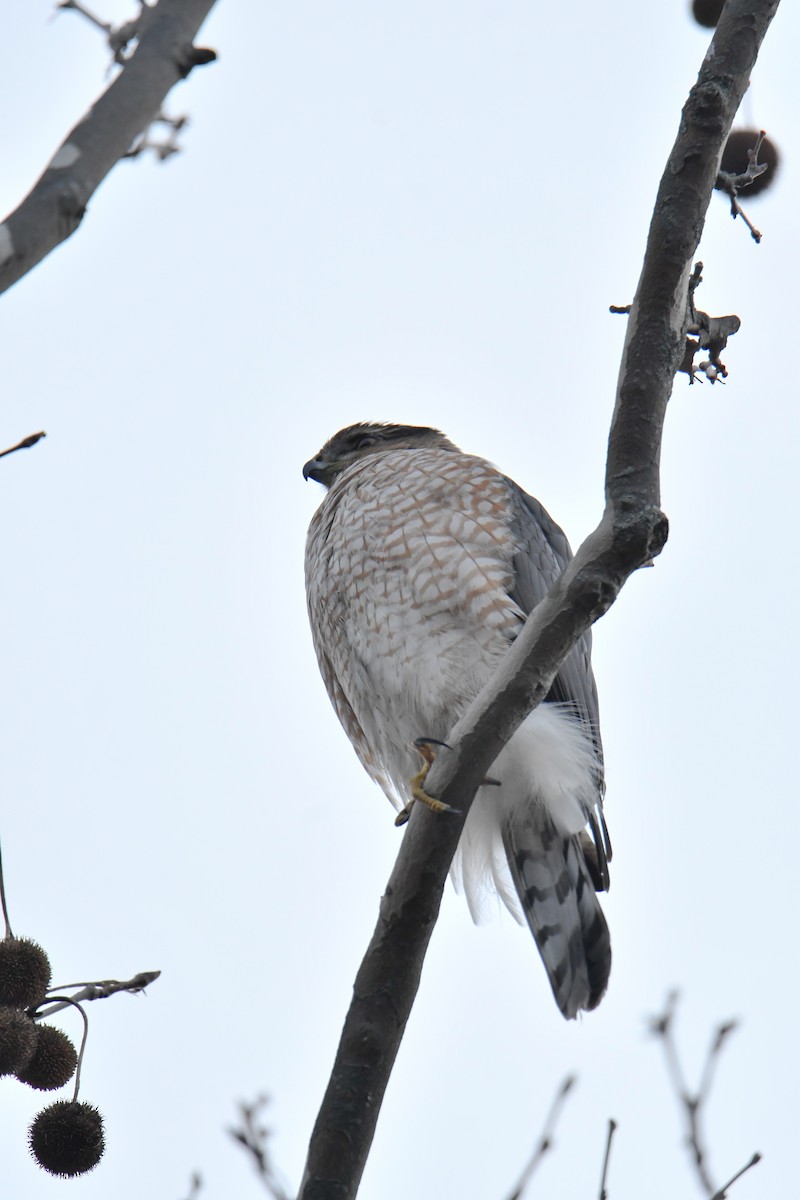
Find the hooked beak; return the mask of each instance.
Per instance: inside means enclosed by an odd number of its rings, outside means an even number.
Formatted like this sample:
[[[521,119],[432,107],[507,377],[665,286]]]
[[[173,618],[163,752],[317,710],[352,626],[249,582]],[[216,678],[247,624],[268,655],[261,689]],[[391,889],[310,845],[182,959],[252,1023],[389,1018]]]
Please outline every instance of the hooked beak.
[[[304,480],[312,479],[321,483],[325,483],[325,472],[328,465],[324,460],[317,458],[313,458],[305,463],[302,471]]]

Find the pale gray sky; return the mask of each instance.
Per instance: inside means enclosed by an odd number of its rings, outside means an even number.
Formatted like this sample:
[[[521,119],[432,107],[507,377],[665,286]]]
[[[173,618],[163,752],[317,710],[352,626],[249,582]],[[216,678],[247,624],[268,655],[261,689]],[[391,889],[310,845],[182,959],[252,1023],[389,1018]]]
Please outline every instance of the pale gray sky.
[[[308,635],[301,571],[305,529],[322,490],[301,480],[301,466],[336,428],[363,417],[433,424],[496,463],[547,506],[576,544],[600,519],[605,442],[625,324],[606,308],[632,299],[658,179],[708,40],[681,3],[545,6],[508,0],[274,5],[220,0],[199,39],[221,55],[170,96],[169,111],[191,114],[180,157],[119,165],[94,197],[81,230],[2,299],[3,446],[43,426],[48,440],[2,462],[2,831],[14,928],[48,947],[58,982],[164,970],[148,996],[93,1004],[82,1095],[104,1111],[109,1151],[94,1174],[67,1185],[44,1176],[26,1157],[25,1128],[41,1100],[17,1083],[2,1082],[1,1195],[21,1200],[183,1198],[193,1168],[204,1173],[207,1197],[259,1197],[249,1162],[224,1136],[237,1099],[270,1092],[275,1160],[295,1186],[355,975],[399,841],[389,805],[360,768],[325,697]],[[594,633],[615,856],[608,912],[615,955],[610,990],[598,1012],[567,1025],[557,1012],[531,938],[504,916],[478,930],[449,888],[364,1181],[363,1197],[502,1200],[525,1160],[559,1080],[571,1070],[581,1077],[537,1186],[540,1196],[595,1196],[608,1116],[619,1121],[610,1182],[614,1199],[695,1195],[675,1104],[645,1022],[675,985],[685,992],[678,1034],[694,1079],[714,1023],[734,1015],[744,1020],[723,1059],[707,1120],[711,1167],[720,1183],[758,1147],[766,1157],[731,1193],[739,1200],[783,1193],[796,1181],[796,640],[796,390],[792,375],[798,273],[797,9],[785,4],[768,36],[745,109],[785,151],[780,187],[750,209],[765,238],[758,248],[714,197],[704,237],[702,307],[743,318],[727,354],[727,387],[676,385],[664,437],[663,500],[673,533],[655,568],[636,575]],[[2,208],[12,209],[105,82],[102,38],[71,13],[49,24],[50,3],[33,0],[7,13],[0,48]],[[131,10],[110,0],[101,12],[117,20]]]

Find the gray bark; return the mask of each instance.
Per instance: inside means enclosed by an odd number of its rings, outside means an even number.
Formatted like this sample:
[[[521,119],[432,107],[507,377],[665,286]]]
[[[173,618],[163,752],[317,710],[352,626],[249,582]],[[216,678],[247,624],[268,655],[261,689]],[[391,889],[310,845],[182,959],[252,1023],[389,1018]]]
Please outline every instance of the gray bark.
[[[195,66],[193,40],[215,0],[160,0],[154,7],[143,9],[137,48],[113,82],[66,138],[43,173],[21,205],[0,225],[0,293],[10,287],[78,228],[90,198],[102,181],[158,114],[169,91]]]
[[[452,752],[440,752],[426,782],[426,791],[460,810],[460,815],[437,815],[416,805],[382,902],[377,927],[357,976],[331,1078],[312,1135],[299,1200],[347,1200],[356,1196],[388,1080],[416,993],[426,950],[437,918],[445,880],[473,795],[501,748],[530,710],[544,699],[565,656],[590,625],[608,610],[628,576],[659,553],[667,538],[667,521],[660,509],[659,460],[665,411],[686,341],[688,285],[722,151],[778,0],[728,0],[696,83],[683,110],[678,135],[658,190],[642,271],[628,325],[608,446],[605,511],[599,524],[527,622],[497,674],[455,726],[448,741]]]

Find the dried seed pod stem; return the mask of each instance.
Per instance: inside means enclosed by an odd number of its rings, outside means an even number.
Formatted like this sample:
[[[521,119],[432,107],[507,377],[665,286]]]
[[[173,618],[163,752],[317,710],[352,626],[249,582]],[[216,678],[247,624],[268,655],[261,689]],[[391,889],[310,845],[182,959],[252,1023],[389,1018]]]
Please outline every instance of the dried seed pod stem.
[[[48,1003],[51,999],[75,1008],[79,1011],[83,1021],[83,1034],[80,1047],[78,1054],[77,1064],[75,1074],[75,1085],[73,1095],[73,1102],[77,1101],[79,1092],[81,1068],[88,1034],[88,1018],[80,1003],[67,996],[56,996],[52,997],[48,997]]]

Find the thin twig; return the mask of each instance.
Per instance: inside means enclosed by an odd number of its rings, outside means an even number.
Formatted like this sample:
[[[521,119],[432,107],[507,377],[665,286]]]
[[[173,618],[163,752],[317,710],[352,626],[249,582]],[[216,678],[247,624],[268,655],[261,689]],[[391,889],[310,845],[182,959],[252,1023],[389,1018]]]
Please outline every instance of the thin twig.
[[[702,1127],[702,1119],[709,1097],[717,1062],[726,1039],[737,1026],[737,1022],[732,1020],[720,1024],[715,1031],[701,1071],[700,1083],[696,1092],[692,1093],[686,1083],[674,1036],[673,1027],[678,998],[677,991],[668,995],[663,1014],[650,1020],[650,1031],[662,1041],[668,1073],[675,1094],[679,1101],[685,1118],[687,1131],[686,1142],[702,1188],[709,1200],[723,1200],[727,1189],[748,1169],[760,1159],[758,1152],[749,1163],[732,1177],[724,1187],[718,1189],[712,1180],[707,1163],[707,1155]]]
[[[103,21],[95,15],[81,3],[77,0],[60,0],[56,7],[59,10],[72,10],[77,12],[102,31],[106,33],[110,32],[112,28],[111,24]]]
[[[103,999],[119,992],[127,992],[134,994],[141,992],[159,977],[161,972],[157,970],[139,973],[127,981],[108,980],[89,983],[79,983],[63,985],[57,988],[50,988],[50,992],[62,992],[74,988],[78,989],[69,1001],[60,1000],[49,1003],[36,1014],[41,1018],[48,1017],[65,1008],[71,1003]]]
[[[22,439],[20,442],[0,452],[0,457],[8,455],[19,450],[29,448],[33,446],[47,435],[43,430]]]
[[[748,151],[748,166],[745,172],[737,174],[720,171],[714,186],[728,195],[731,206],[731,215],[734,220],[739,215],[748,228],[754,241],[758,244],[762,238],[762,234],[749,219],[739,203],[738,194],[741,188],[746,187],[765,172],[769,168],[767,163],[758,164],[758,155],[766,135],[765,131],[761,130],[758,136],[754,148]]]
[[[606,1187],[612,1141],[617,1125],[613,1119],[609,1119],[606,1144],[600,1185],[599,1200],[607,1200],[608,1195],[607,1186]]]
[[[506,1200],[520,1200],[530,1180],[539,1166],[546,1153],[553,1147],[555,1130],[566,1098],[576,1082],[576,1076],[566,1076],[554,1098],[545,1120],[543,1128],[528,1162],[523,1170],[517,1183]]]
[[[227,1129],[229,1135],[249,1153],[262,1183],[274,1200],[290,1200],[289,1194],[280,1181],[270,1155],[268,1141],[272,1131],[260,1123],[259,1115],[261,1111],[269,1102],[269,1097],[261,1095],[250,1105],[240,1100],[239,1107],[241,1121],[240,1126]]]
[[[673,1023],[679,995],[676,991],[668,995],[663,1014],[651,1022],[651,1030],[662,1042],[668,1073],[673,1089],[680,1103],[687,1125],[687,1144],[704,1192],[710,1196],[716,1191],[707,1167],[707,1158],[703,1142],[700,1117],[701,1101],[699,1094],[692,1095],[686,1082],[673,1033]],[[707,1072],[704,1065],[704,1077]]]
[[[137,38],[144,14],[146,5],[140,1],[140,12],[138,16],[117,26],[112,25],[99,19],[78,0],[60,0],[56,7],[56,11],[65,10],[74,10],[85,18],[96,27],[105,33],[107,42],[112,52],[114,62],[123,66],[127,60],[126,51],[129,44]]]
[[[195,1200],[202,1190],[203,1180],[199,1172],[194,1171],[190,1179],[190,1191],[185,1200]]]
[[[759,245],[763,235],[761,232],[751,221],[739,203],[737,197],[731,197],[731,215],[733,219],[740,216],[750,232],[752,239]]]
[[[732,1176],[724,1186],[717,1190],[711,1198],[711,1200],[725,1200],[728,1189],[744,1174],[761,1160],[762,1156],[759,1152],[755,1152],[749,1161]]]
[[[706,1100],[709,1094],[713,1080],[714,1071],[723,1045],[726,1039],[738,1026],[738,1022],[734,1019],[720,1025],[715,1032],[714,1039],[707,1054],[702,1073],[701,1080],[696,1097],[698,1106],[702,1105]]]

